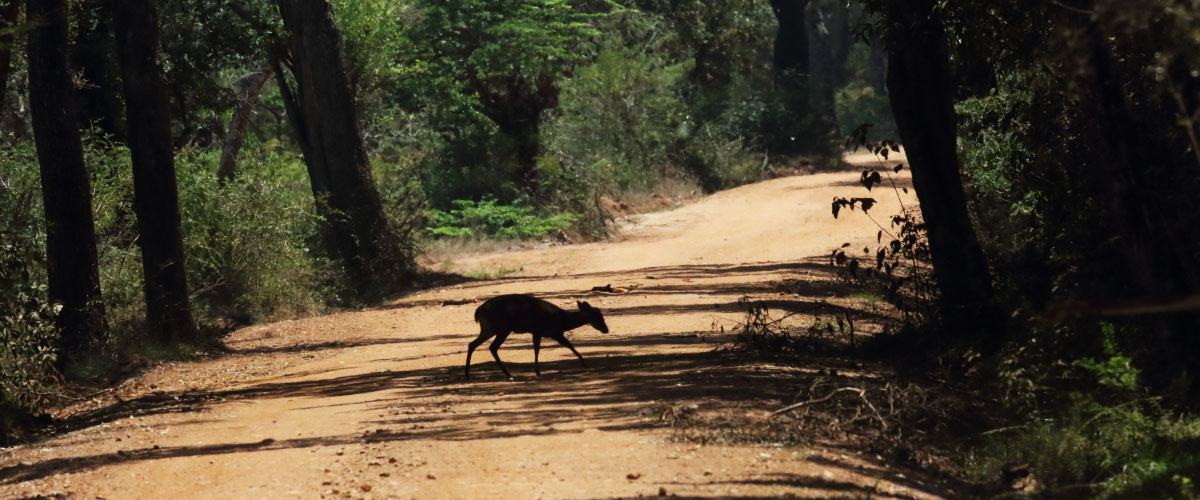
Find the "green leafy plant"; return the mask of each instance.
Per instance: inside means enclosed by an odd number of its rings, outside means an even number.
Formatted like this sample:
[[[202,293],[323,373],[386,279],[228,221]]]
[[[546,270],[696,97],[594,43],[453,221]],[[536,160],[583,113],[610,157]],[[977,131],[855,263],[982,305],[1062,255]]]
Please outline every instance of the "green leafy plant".
[[[467,200],[457,200],[452,203],[457,207],[447,212],[431,210],[429,233],[437,237],[489,237],[502,239],[523,238],[537,238],[556,230],[567,228],[578,219],[578,215],[570,213],[562,213],[544,216],[535,215],[535,207],[524,205],[524,199],[519,199],[512,205],[499,204],[495,198],[486,198],[478,202]]]
[[[44,235],[40,214],[41,209],[36,170],[32,148],[26,143],[0,151],[0,411],[8,407],[29,409],[46,403],[46,388],[53,384],[56,374],[53,364],[56,359],[54,347],[58,337],[53,320],[59,308],[48,303],[45,282]],[[5,433],[0,428],[0,438]]]

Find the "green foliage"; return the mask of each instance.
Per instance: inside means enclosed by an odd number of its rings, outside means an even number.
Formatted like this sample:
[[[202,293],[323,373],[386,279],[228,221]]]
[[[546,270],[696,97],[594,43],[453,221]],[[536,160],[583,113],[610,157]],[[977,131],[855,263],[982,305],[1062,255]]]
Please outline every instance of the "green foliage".
[[[490,237],[503,239],[520,238],[538,238],[556,230],[567,228],[579,217],[575,214],[563,213],[544,216],[536,216],[534,207],[524,205],[524,199],[518,199],[513,205],[501,205],[493,198],[486,198],[476,203],[469,200],[457,200],[452,203],[457,207],[447,212],[431,210],[431,225],[429,229],[431,235],[443,237]]]
[[[44,237],[41,231],[40,194],[37,190],[36,170],[27,169],[33,161],[33,150],[27,144],[0,151],[0,406],[34,407],[45,402],[43,394],[47,386],[53,383],[55,372],[52,366],[56,358],[53,350],[58,337],[53,325],[56,308],[48,304],[45,283]]]
[[[220,187],[213,174],[220,152],[182,155],[177,163],[189,285],[195,292],[196,310],[212,321],[227,319],[240,323],[256,322],[314,312],[337,297],[329,288],[337,282],[329,263],[314,249],[318,225],[310,190],[303,175],[303,165],[295,155],[279,151],[267,150],[243,157],[238,181]]]
[[[574,77],[564,82],[558,110],[545,128],[548,148],[565,171],[580,172],[594,180],[593,189],[599,194],[651,188],[660,178],[690,176],[711,192],[757,179],[760,175],[761,158],[751,153],[762,106],[761,97],[750,80],[732,76],[727,96],[729,106],[716,110],[709,119],[699,120],[697,105],[690,100],[694,89],[687,80],[687,62],[672,58],[666,48],[679,42],[676,35],[666,30],[662,19],[636,11],[624,11],[604,19],[613,26],[600,42],[602,48],[593,64],[580,69]]]
[[[873,86],[853,83],[836,90],[836,103],[839,127],[843,134],[849,134],[855,127],[867,123],[873,124],[872,133],[881,138],[898,138],[891,116],[890,102],[886,95],[877,95]]]
[[[1193,483],[1200,473],[1200,420],[1194,416],[1178,416],[1164,409],[1138,381],[1139,372],[1129,357],[1118,350],[1118,333],[1114,325],[1101,325],[1099,357],[1085,356],[1068,363],[1028,363],[1029,359],[1011,358],[1001,377],[1009,388],[1007,399],[1020,405],[1030,418],[1019,425],[985,434],[987,443],[972,452],[970,468],[979,480],[990,479],[1003,463],[1027,463],[1045,492],[1051,496],[1082,488],[1095,498],[1125,498],[1133,496],[1159,498],[1194,498],[1196,491]],[[1038,351],[1069,349],[1067,355],[1078,347],[1055,346]],[[1046,391],[1063,391],[1057,395]]]
[[[446,1],[418,0],[412,6],[420,12],[419,21],[406,30],[406,34],[411,41],[408,76],[423,79],[425,85],[478,97],[482,94],[507,94],[514,81],[536,82],[545,79],[553,80],[563,76],[586,57],[584,42],[596,33],[587,22],[590,16],[574,10],[566,0],[454,0]]]
[[[871,132],[878,140],[898,140],[898,134],[892,115],[888,96],[877,91],[876,87],[882,79],[878,76],[885,68],[875,67],[871,57],[872,46],[859,40],[851,46],[845,65],[847,80],[845,85],[835,91],[835,106],[839,129],[843,136],[850,135],[855,128],[867,123],[873,124]]]
[[[277,31],[282,24],[275,6],[269,2],[237,2],[238,9],[230,8],[229,3],[210,0],[179,0],[157,4],[165,76],[173,97],[171,111],[179,126],[174,132],[176,145],[196,142],[207,145],[222,136],[228,123],[223,117],[225,110],[233,107],[236,98],[232,82],[251,72],[266,59],[265,51],[270,39],[238,15],[244,11],[254,22],[266,25]]]
[[[559,111],[546,129],[551,151],[576,163],[594,168],[599,177],[612,183],[613,187],[620,190],[649,186],[657,178],[669,174],[672,148],[687,126],[687,112],[685,104],[677,92],[683,76],[681,63],[665,66],[668,62],[649,54],[613,48],[603,50],[592,65],[582,68],[576,76],[564,84]]]

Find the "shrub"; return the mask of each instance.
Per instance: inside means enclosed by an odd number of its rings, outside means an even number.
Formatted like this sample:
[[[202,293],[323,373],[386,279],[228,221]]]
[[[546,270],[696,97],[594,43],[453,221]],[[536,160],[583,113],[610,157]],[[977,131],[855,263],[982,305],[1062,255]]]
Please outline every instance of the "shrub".
[[[682,65],[663,60],[659,57],[622,48],[611,48],[601,52],[593,65],[580,69],[576,76],[564,84],[560,107],[547,127],[549,149],[573,163],[587,166],[595,170],[599,177],[609,180],[609,188],[621,190],[649,186],[656,178],[668,174],[671,147],[679,137],[687,117],[687,108],[674,89],[679,88],[683,75]]]
[[[453,203],[457,208],[444,212],[437,210],[431,210],[431,224],[429,231],[433,236],[450,237],[463,237],[484,236],[504,239],[519,238],[538,238],[552,231],[568,227],[579,217],[575,214],[563,213],[544,216],[535,215],[535,208],[524,204],[524,199],[520,199],[512,205],[501,205],[493,198],[486,198],[476,203],[469,200],[457,200]]]
[[[27,143],[17,143],[0,151],[0,409],[8,407],[34,407],[44,402],[43,391],[53,381],[55,356],[53,349],[58,337],[52,323],[56,310],[48,304],[45,285],[44,234],[37,165],[32,145]]]
[[[177,162],[189,284],[194,291],[196,314],[210,321],[231,320],[244,323],[275,319],[318,311],[326,301],[336,300],[337,275],[330,263],[315,250],[318,221],[303,165],[295,155],[271,149],[244,155],[237,180],[224,186],[218,184],[213,174],[220,152],[184,153]]]
[[[971,452],[970,469],[978,480],[990,480],[1003,463],[1029,463],[1034,476],[1049,496],[1060,496],[1074,489],[1082,489],[1095,498],[1194,498],[1197,492],[1194,482],[1200,474],[1200,418],[1175,416],[1164,410],[1138,381],[1140,374],[1129,357],[1121,353],[1116,346],[1116,331],[1112,325],[1103,325],[1101,356],[1081,357],[1068,363],[1030,363],[1027,356],[1022,363],[1018,358],[1008,361],[1000,379],[1009,388],[1007,401],[1027,408],[1022,412],[1031,415],[1025,423],[989,434],[985,445]],[[1063,390],[1061,395],[1044,392]]]

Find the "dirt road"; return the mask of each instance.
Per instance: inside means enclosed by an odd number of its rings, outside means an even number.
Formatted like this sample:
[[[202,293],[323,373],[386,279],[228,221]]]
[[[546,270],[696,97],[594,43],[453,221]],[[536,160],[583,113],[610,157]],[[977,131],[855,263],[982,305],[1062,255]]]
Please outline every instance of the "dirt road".
[[[619,240],[470,257],[439,265],[461,270],[521,269],[498,280],[469,282],[422,292],[377,309],[245,328],[225,339],[233,354],[202,361],[166,363],[73,410],[72,431],[49,441],[0,450],[0,497],[123,498],[615,498],[664,495],[699,498],[935,498],[954,495],[921,482],[918,475],[848,449],[822,445],[804,447],[705,445],[671,440],[659,423],[661,408],[723,406],[759,416],[788,398],[784,385],[713,351],[744,312],[736,300],[745,295],[777,299],[780,306],[800,313],[822,301],[849,300],[822,263],[829,250],[849,241],[854,249],[875,243],[877,228],[857,211],[834,221],[829,209],[832,196],[864,196],[853,171],[776,179],[719,193],[677,209],[638,217]],[[567,350],[553,346],[542,351],[542,377],[533,376],[530,336],[512,335],[500,353],[516,379],[506,381],[486,352],[478,351],[469,383],[462,375],[466,343],[479,331],[471,316],[477,304],[444,303],[516,292],[533,293],[564,306],[583,299],[604,310],[612,334],[604,335],[585,327],[570,336],[591,367],[584,370]],[[899,207],[891,189],[872,193],[881,203],[871,211],[882,221]],[[590,287],[607,284],[634,289],[621,295],[588,294]],[[771,284],[787,278],[800,284],[785,296]]]

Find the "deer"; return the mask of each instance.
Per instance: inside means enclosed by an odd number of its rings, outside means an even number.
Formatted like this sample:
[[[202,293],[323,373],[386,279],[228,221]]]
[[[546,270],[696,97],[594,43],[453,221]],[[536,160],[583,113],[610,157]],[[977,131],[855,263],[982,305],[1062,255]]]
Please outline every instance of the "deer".
[[[587,369],[587,363],[565,336],[565,332],[588,324],[605,335],[609,331],[600,310],[583,301],[577,301],[578,310],[572,311],[565,310],[547,301],[525,294],[509,294],[494,297],[486,301],[476,309],[474,317],[481,329],[479,336],[469,343],[464,374],[469,379],[471,357],[474,350],[485,341],[495,336],[489,349],[506,377],[513,378],[498,355],[498,349],[511,333],[529,333],[533,335],[533,343],[536,375],[541,376],[538,359],[542,337],[548,337],[566,347],[577,356],[583,367]]]

